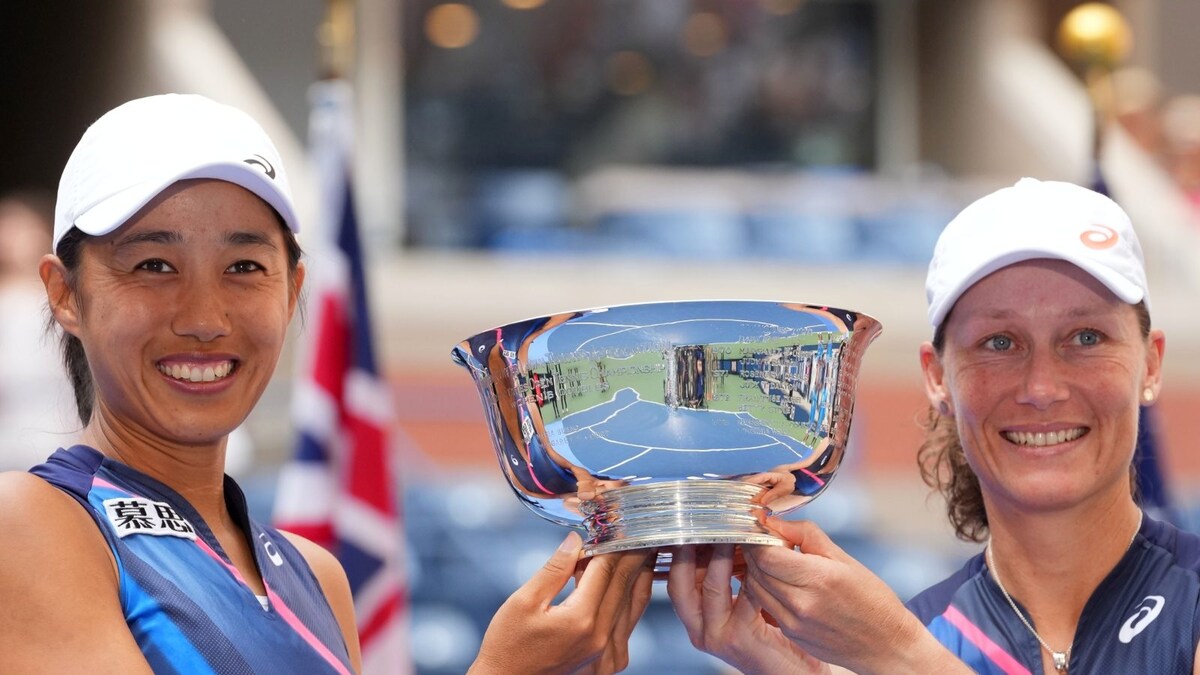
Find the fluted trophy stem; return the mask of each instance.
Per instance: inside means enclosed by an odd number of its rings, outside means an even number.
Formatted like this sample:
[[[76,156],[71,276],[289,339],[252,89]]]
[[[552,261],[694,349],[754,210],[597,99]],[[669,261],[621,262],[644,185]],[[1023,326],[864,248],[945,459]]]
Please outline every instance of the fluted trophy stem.
[[[587,554],[693,544],[779,545],[783,543],[763,525],[768,516],[790,512],[826,490],[846,452],[858,373],[865,349],[880,332],[879,322],[861,313],[814,304],[735,300],[652,303],[589,309],[535,318],[487,330],[461,342],[451,353],[476,382],[501,470],[519,499],[544,519],[584,530]],[[670,564],[670,553],[659,550],[659,571]]]
[[[768,510],[754,501],[765,492],[763,486],[746,482],[723,480],[682,480],[649,485],[616,488],[582,504],[586,531],[585,550],[591,555],[641,548],[696,544],[747,544],[780,545],[785,542],[762,526]]]

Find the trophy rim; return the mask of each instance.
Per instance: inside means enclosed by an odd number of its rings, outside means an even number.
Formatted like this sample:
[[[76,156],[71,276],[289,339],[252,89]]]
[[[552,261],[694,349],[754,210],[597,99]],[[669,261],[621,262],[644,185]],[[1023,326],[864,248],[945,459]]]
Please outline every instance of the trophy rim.
[[[561,311],[530,316],[519,320],[511,321],[478,331],[459,341],[451,350],[451,357],[460,365],[464,365],[459,360],[457,350],[465,343],[473,338],[515,325],[562,315],[591,313],[623,308],[663,305],[701,304],[706,303],[775,305],[802,307],[822,311],[836,311],[852,313],[857,317],[869,322],[859,330],[873,330],[872,340],[877,339],[882,330],[882,322],[874,315],[856,310],[827,304],[816,304],[802,301],[753,298],[698,298],[695,299],[638,301],[571,309]]]

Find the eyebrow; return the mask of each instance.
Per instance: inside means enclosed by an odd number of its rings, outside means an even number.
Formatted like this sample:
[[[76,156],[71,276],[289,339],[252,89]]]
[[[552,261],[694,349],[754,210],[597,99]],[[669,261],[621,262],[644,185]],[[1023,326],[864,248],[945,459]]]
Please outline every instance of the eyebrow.
[[[114,242],[113,247],[118,248],[146,243],[182,245],[186,242],[183,235],[173,230],[152,230],[148,231],[130,233]],[[235,231],[226,235],[224,239],[226,244],[243,246],[250,245],[266,246],[276,251],[277,247],[270,237],[260,233],[243,231]]]
[[[183,236],[176,231],[166,230],[152,230],[150,231],[136,232],[130,233],[116,240],[113,244],[114,248],[119,248],[144,243],[183,244]]]
[[[265,246],[273,250],[277,250],[277,247],[271,238],[261,233],[241,231],[236,231],[228,234],[225,239],[227,243],[234,245],[252,245]]]
[[[1107,307],[1097,306],[1077,306],[1066,311],[1063,315],[1069,318],[1085,318],[1101,316],[1107,313]],[[1012,310],[1003,309],[991,311],[981,312],[974,317],[978,319],[995,320],[1000,320],[1009,319],[1018,315],[1018,312]]]

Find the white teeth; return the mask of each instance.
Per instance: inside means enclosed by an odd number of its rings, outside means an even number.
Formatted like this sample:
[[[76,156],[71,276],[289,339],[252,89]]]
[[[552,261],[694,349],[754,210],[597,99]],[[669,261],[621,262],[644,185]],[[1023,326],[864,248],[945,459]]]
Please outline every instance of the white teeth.
[[[1077,439],[1085,433],[1086,429],[1081,427],[1072,429],[1061,430],[1054,432],[1004,432],[1003,434],[1006,439],[1015,444],[1027,446],[1041,447],[1058,444]]]
[[[226,361],[216,365],[190,366],[185,364],[159,365],[158,369],[165,375],[177,380],[193,382],[211,382],[222,379],[230,374],[233,369],[233,362]]]

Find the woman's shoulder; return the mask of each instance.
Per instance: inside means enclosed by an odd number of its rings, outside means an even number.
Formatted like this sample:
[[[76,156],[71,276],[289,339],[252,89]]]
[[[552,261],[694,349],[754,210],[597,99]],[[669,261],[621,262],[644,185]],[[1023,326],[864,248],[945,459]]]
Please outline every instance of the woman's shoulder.
[[[89,577],[106,564],[112,571],[112,580],[116,580],[115,565],[105,540],[95,522],[83,506],[70,495],[39,477],[26,472],[0,472],[0,576],[10,578],[23,575],[36,579],[52,568],[58,573],[67,573],[76,568]]]
[[[345,584],[348,589],[348,582],[343,568],[335,556],[324,547],[302,536],[283,530],[277,531],[293,546],[308,565],[326,593],[331,585],[335,587]]]

